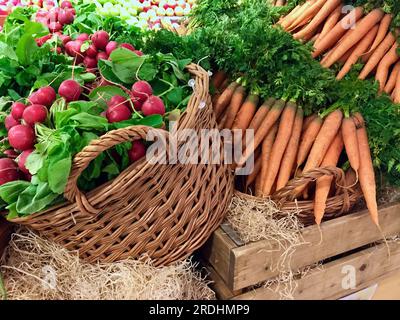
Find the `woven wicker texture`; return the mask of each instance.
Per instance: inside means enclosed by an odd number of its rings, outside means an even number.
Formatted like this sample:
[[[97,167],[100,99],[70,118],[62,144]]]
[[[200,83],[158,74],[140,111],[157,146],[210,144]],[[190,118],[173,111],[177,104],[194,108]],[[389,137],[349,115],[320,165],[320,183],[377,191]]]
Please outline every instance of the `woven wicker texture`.
[[[76,183],[80,175],[93,159],[102,152],[122,142],[145,138],[150,129],[165,137],[167,143],[171,138],[167,131],[141,126],[134,126],[128,128],[111,131],[92,143],[75,156],[72,169],[64,195],[69,202],[40,213],[24,218],[16,218],[13,222],[28,226],[70,250],[78,250],[81,257],[89,262],[101,261],[111,262],[128,258],[151,258],[155,265],[166,265],[189,256],[204,243],[224,218],[233,192],[233,177],[227,165],[203,164],[151,164],[144,159],[133,164],[113,180],[84,195],[78,188]],[[178,123],[178,130],[190,128],[198,132],[203,128],[217,128],[213,113],[209,93],[209,76],[200,66],[192,64],[187,68],[195,80],[194,91],[187,108]]]
[[[301,176],[289,181],[286,187],[273,194],[271,198],[278,206],[282,212],[291,212],[295,211],[301,222],[306,225],[314,223],[314,204],[312,200],[307,200],[299,201],[294,198],[294,190],[298,187],[314,181],[319,178],[326,175],[333,176],[337,187],[336,195],[332,197],[328,198],[326,209],[324,216],[324,220],[332,219],[343,215],[349,212],[354,205],[359,201],[362,195],[359,184],[352,188],[343,188],[339,186],[345,186],[345,177],[344,173],[341,169],[334,167],[325,167],[311,170]],[[250,195],[236,191],[236,195],[240,197],[251,197],[256,198]]]

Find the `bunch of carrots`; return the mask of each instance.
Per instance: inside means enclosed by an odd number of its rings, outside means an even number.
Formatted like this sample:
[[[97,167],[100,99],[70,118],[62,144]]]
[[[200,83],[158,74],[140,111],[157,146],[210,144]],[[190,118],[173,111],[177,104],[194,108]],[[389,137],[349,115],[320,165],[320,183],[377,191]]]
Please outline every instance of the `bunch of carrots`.
[[[253,194],[262,197],[269,196],[285,187],[291,179],[316,168],[325,167],[337,167],[343,151],[345,151],[351,168],[346,173],[346,187],[355,187],[359,182],[374,223],[379,227],[376,191],[375,177],[365,124],[361,113],[356,113],[351,116],[347,110],[343,111],[335,106],[318,115],[315,114],[305,117],[302,108],[289,99],[277,99],[271,98],[261,103],[259,95],[252,93],[247,94],[246,89],[239,82],[233,82],[226,86],[226,76],[223,72],[219,72],[211,79],[218,92],[213,97],[214,110],[221,129],[243,130],[244,136],[243,141],[234,141],[234,145],[241,143],[244,151],[236,166],[243,166],[250,157],[254,155],[255,163],[254,170],[246,179],[246,190],[250,189]],[[315,221],[319,225],[323,219],[328,198],[331,194],[335,194],[336,187],[332,176],[324,176],[315,181],[314,206]],[[314,190],[314,186],[304,185],[295,189],[293,199],[310,199],[309,191]],[[253,143],[246,143],[246,129],[254,130]]]
[[[380,9],[375,9],[366,14],[361,6],[347,12],[342,0],[309,0],[295,8],[278,22],[281,27],[293,34],[293,38],[306,42],[311,41],[314,47],[313,56],[315,58],[322,56],[321,65],[328,68],[337,62],[342,64],[341,69],[336,76],[338,80],[344,77],[358,61],[364,62],[364,66],[359,75],[359,79],[364,79],[374,72],[375,78],[379,83],[380,92],[385,92],[390,95],[395,103],[400,103],[400,58],[397,53],[398,45],[396,39],[398,30],[393,33],[390,29],[392,18],[391,14],[386,14]]]

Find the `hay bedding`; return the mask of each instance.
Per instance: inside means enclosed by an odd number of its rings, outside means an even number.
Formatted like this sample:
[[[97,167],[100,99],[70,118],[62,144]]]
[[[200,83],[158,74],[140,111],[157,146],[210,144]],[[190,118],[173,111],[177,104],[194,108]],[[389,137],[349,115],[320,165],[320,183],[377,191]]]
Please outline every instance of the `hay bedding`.
[[[215,295],[197,269],[197,265],[189,260],[167,267],[157,268],[148,263],[131,260],[107,264],[87,264],[80,261],[77,254],[69,252],[57,244],[46,240],[27,230],[21,230],[14,234],[4,257],[0,270],[3,275],[7,298],[11,300],[40,300],[44,299],[89,300],[112,300],[116,299],[127,300],[161,300],[170,299],[183,300],[202,299],[206,300],[215,299]]]

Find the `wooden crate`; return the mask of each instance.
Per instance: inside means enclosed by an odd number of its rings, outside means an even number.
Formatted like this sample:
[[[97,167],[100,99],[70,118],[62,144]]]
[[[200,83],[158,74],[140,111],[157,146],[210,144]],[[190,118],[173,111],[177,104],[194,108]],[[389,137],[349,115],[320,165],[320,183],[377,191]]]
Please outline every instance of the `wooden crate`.
[[[390,243],[391,259],[387,258],[387,247],[383,244],[372,245],[382,240],[382,236],[371,222],[368,211],[362,211],[323,223],[321,227],[323,238],[321,243],[321,234],[316,226],[307,227],[301,232],[306,244],[297,247],[290,261],[292,270],[296,271],[324,260],[322,269],[315,270],[297,282],[297,288],[294,294],[295,299],[336,299],[361,289],[382,278],[390,275],[400,268],[400,243]],[[228,225],[224,223],[213,235],[202,250],[201,255],[209,269],[217,295],[222,299],[279,299],[278,293],[266,288],[250,289],[256,285],[278,276],[279,272],[274,266],[283,253],[276,243],[265,240],[247,244],[242,243],[237,235]],[[385,237],[400,235],[400,203],[380,207],[380,222]],[[341,269],[348,264],[356,268],[356,288],[349,290],[342,289],[342,280],[344,276]]]

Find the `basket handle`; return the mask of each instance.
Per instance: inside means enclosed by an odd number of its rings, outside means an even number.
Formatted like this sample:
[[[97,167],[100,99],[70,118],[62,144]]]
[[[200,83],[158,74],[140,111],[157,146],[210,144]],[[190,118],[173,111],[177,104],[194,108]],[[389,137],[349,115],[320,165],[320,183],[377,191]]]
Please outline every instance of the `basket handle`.
[[[295,195],[293,191],[297,188],[316,180],[321,177],[326,176],[333,176],[335,180],[337,185],[344,186],[345,184],[345,175],[342,169],[331,166],[327,166],[329,167],[316,168],[304,173],[300,176],[295,178],[288,183],[285,187],[278,191],[274,193],[271,197],[276,203],[282,204],[289,201],[294,201]],[[345,193],[347,193],[347,189],[343,189]]]
[[[105,134],[98,139],[91,141],[91,143],[80,151],[74,158],[71,171],[66,186],[64,197],[71,202],[75,202],[82,213],[89,214],[96,214],[101,210],[94,207],[88,200],[85,194],[80,191],[77,185],[77,181],[84,170],[88,167],[92,160],[93,160],[103,152],[119,144],[140,139],[145,139],[150,130],[154,130],[155,136],[159,136],[168,137],[169,133],[164,130],[146,126],[130,126],[130,127],[114,130]]]

